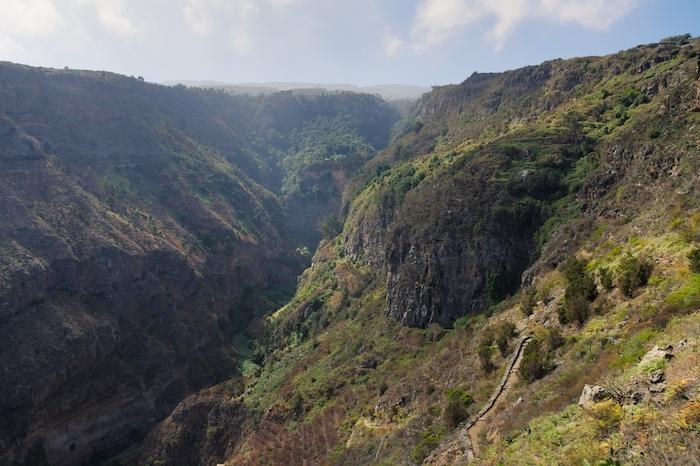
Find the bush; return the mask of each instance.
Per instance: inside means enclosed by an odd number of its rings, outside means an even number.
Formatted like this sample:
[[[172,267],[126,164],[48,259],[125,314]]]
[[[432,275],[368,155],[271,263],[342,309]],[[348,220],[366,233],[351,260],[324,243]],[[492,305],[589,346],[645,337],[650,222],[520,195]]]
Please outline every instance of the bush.
[[[445,391],[446,403],[443,412],[443,419],[448,427],[452,429],[456,428],[459,424],[467,419],[469,415],[468,408],[473,402],[473,397],[467,392],[458,388],[452,388]]]
[[[482,370],[486,373],[488,373],[492,371],[494,367],[491,359],[492,353],[492,349],[491,345],[481,344],[478,349],[478,356]]]
[[[430,427],[421,433],[421,439],[412,450],[411,455],[412,458],[416,463],[421,464],[426,457],[438,446],[445,434],[444,428],[440,427]]]
[[[590,303],[584,296],[578,295],[571,296],[566,296],[563,304],[557,308],[558,319],[561,324],[567,324],[575,322],[582,324],[587,320],[590,312]]]
[[[542,342],[543,346],[547,351],[552,352],[562,346],[566,342],[558,329],[550,327],[536,331],[536,336],[539,341]]]
[[[563,272],[569,283],[566,292],[571,295],[578,295],[583,296],[590,301],[594,300],[597,296],[597,288],[591,274],[586,271],[586,263],[573,257],[564,263],[563,268]]]
[[[646,285],[651,274],[652,269],[652,265],[647,261],[634,256],[628,252],[621,259],[618,271],[617,278],[618,285],[625,296],[632,297],[638,288]]]
[[[599,272],[599,277],[601,284],[605,290],[609,292],[613,289],[614,285],[613,280],[613,275],[609,269],[604,267],[601,267],[598,272]]]
[[[523,352],[523,356],[518,371],[519,375],[527,384],[541,378],[555,368],[552,359],[552,349],[544,342],[540,338],[536,337],[526,346]]]
[[[536,290],[533,286],[524,291],[521,295],[520,300],[520,308],[523,313],[526,317],[532,315],[535,306],[537,301],[536,298]]]
[[[578,259],[572,258],[564,263],[562,270],[569,283],[566,288],[563,304],[557,309],[559,320],[562,324],[577,322],[581,324],[587,320],[589,314],[590,302],[594,300],[597,296],[597,288],[594,280],[592,276],[586,269],[586,264]]]
[[[690,268],[693,273],[700,273],[700,248],[696,247],[689,253],[687,257],[690,262]]]
[[[516,327],[512,322],[508,321],[504,321],[497,326],[495,330],[495,342],[498,349],[502,356],[506,355],[508,351],[508,345],[509,341],[515,334]]]
[[[623,413],[622,408],[616,401],[609,399],[594,404],[594,405],[589,408],[588,413],[595,419],[597,428],[602,435],[607,436],[619,427]]]

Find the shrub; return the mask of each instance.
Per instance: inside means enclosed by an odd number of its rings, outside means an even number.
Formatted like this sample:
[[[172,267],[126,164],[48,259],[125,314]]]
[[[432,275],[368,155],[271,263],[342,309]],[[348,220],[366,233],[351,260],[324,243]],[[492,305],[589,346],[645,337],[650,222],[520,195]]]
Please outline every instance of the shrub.
[[[467,392],[458,388],[452,388],[445,391],[446,403],[443,412],[443,419],[448,427],[453,429],[468,418],[469,413],[468,408],[473,402],[473,397]]]
[[[599,272],[599,277],[602,287],[608,292],[612,290],[614,286],[613,279],[613,275],[609,269],[605,267],[601,267],[598,272]]]
[[[627,252],[621,259],[618,271],[617,278],[618,285],[625,296],[632,297],[634,293],[638,288],[646,285],[651,274],[652,267],[650,263]]]
[[[572,111],[568,111],[563,117],[562,124],[566,130],[568,136],[572,141],[577,143],[580,142],[585,134],[583,130],[583,126],[581,122],[582,118],[578,112]]]
[[[520,308],[523,313],[526,317],[532,315],[534,308],[536,304],[536,290],[533,286],[524,291],[521,295],[520,300]]]
[[[542,341],[536,337],[525,347],[518,371],[519,375],[525,382],[530,383],[541,378],[555,368],[551,356],[552,350]]]
[[[699,431],[700,429],[700,398],[696,398],[688,403],[680,410],[679,415],[680,427],[684,429]]]
[[[548,327],[537,331],[536,336],[539,341],[543,343],[544,347],[549,351],[552,352],[562,346],[565,342],[565,341],[560,332],[559,329]]]
[[[513,276],[505,272],[488,272],[486,279],[486,294],[490,305],[497,304],[507,297],[515,282]]]
[[[569,283],[566,288],[563,304],[557,309],[559,320],[562,324],[577,322],[581,324],[587,320],[589,314],[590,302],[596,298],[597,294],[597,288],[594,280],[592,276],[586,269],[586,264],[578,259],[572,258],[564,263],[562,270]]]
[[[445,434],[444,428],[440,427],[430,427],[422,432],[420,441],[416,445],[411,452],[411,456],[414,461],[419,464],[438,446]]]
[[[303,397],[299,393],[295,393],[290,400],[289,405],[289,411],[296,420],[302,418],[305,413],[305,405]]]
[[[481,344],[478,349],[478,356],[482,370],[486,373],[488,373],[492,371],[494,367],[491,360],[492,352],[492,347],[489,345]]]
[[[687,257],[690,262],[690,268],[692,272],[696,273],[700,273],[700,248],[696,247],[689,253]]]
[[[587,300],[591,301],[595,299],[597,295],[597,288],[591,274],[586,271],[586,263],[580,260],[572,258],[563,263],[563,272],[569,283],[566,292],[571,295],[577,295],[584,296]]]
[[[508,321],[504,321],[497,326],[495,330],[495,342],[498,349],[502,356],[506,355],[508,351],[508,344],[510,339],[514,336],[516,328],[512,322]]]
[[[623,413],[622,408],[616,401],[609,399],[594,404],[589,408],[588,413],[595,419],[597,428],[602,435],[607,436],[619,427]]]

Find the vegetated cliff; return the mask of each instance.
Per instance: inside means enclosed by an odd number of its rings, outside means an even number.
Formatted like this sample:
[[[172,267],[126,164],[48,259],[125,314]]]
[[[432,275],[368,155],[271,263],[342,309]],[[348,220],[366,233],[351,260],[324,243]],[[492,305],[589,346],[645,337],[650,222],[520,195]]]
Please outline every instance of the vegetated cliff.
[[[220,92],[168,88],[109,73],[43,69],[0,63],[0,398],[0,464],[75,464],[110,456],[136,441],[188,394],[232,376],[237,370],[230,337],[249,321],[250,294],[293,281],[308,259],[294,250],[304,245],[313,250],[320,235],[316,223],[339,205],[341,184],[321,200],[312,197],[307,203],[308,215],[300,220],[290,206],[296,194],[283,195],[282,182],[293,174],[305,181],[308,169],[317,176],[347,177],[359,159],[370,158],[386,141],[397,114],[377,97],[347,93],[311,95],[288,93],[257,98],[229,96]],[[317,144],[315,153],[290,169],[284,164],[304,147],[316,144],[313,128],[333,124],[338,136],[355,142],[362,150],[347,146],[342,154],[334,147]],[[313,165],[333,158],[337,164],[326,170]]]
[[[698,455],[699,323],[700,151],[700,41],[683,35],[608,56],[555,61],[506,73],[472,76],[460,85],[437,88],[421,100],[413,115],[404,120],[390,147],[366,164],[346,188],[347,216],[342,234],[321,244],[292,301],[270,317],[267,335],[258,343],[265,359],[259,372],[243,380],[244,388],[230,381],[225,397],[206,393],[209,437],[201,443],[201,404],[185,404],[151,433],[140,458],[141,464],[206,464],[217,461],[229,464],[465,464],[477,450],[483,464],[580,464],[599,460],[683,464]],[[519,383],[507,386],[476,440],[481,448],[474,449],[461,428],[491,397],[516,346],[516,335],[533,335],[518,366]],[[219,429],[218,413],[228,409],[247,413],[244,429]],[[584,384],[602,385],[606,395],[576,405]]]

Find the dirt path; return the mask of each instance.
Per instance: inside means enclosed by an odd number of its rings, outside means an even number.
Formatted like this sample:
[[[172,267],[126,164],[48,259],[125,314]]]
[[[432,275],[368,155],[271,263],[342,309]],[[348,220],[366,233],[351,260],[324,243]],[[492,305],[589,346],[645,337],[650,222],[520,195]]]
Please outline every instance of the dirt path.
[[[525,336],[520,340],[516,349],[506,369],[501,382],[492,395],[488,402],[482,408],[469,424],[463,429],[466,433],[470,441],[472,452],[475,458],[479,456],[479,435],[487,425],[487,421],[491,419],[497,410],[503,403],[503,395],[511,389],[519,379],[517,371],[523,356],[523,350],[532,339],[532,336]]]
[[[444,440],[424,461],[422,465],[437,466],[451,466],[457,464],[461,465],[470,463],[479,456],[479,440],[480,434],[486,427],[488,423],[500,410],[505,402],[503,397],[517,382],[519,378],[517,371],[522,360],[524,350],[528,343],[532,340],[532,336],[526,335],[519,340],[514,352],[505,367],[501,382],[494,390],[489,400],[485,403],[477,414],[463,427],[452,434],[449,438]]]

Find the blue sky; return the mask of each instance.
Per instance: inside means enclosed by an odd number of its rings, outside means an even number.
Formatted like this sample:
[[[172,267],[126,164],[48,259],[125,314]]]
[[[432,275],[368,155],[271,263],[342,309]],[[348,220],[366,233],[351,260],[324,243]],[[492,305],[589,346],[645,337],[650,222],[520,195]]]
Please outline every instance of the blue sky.
[[[501,71],[560,57],[605,54],[680,33],[700,34],[700,0],[0,0],[0,60],[43,66],[101,69],[142,76],[149,80],[208,80],[232,82],[289,81],[360,84],[397,83],[430,85],[460,82],[474,71]]]

